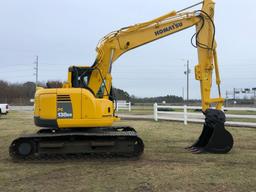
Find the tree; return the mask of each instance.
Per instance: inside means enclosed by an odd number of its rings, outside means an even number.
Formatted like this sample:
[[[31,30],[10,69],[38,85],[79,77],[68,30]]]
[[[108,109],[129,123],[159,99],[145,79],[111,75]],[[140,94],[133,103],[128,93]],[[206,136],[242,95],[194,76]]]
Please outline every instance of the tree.
[[[62,88],[63,87],[63,83],[60,81],[48,81],[46,84],[47,88]]]

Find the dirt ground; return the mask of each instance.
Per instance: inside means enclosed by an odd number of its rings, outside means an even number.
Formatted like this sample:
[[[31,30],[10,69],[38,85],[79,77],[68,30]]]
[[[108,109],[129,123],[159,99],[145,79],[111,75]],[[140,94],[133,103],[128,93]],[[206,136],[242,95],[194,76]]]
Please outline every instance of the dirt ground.
[[[115,125],[129,125],[134,127],[139,133],[145,144],[145,152],[139,160],[129,159],[100,159],[66,160],[19,162],[15,162],[11,160],[8,154],[8,148],[12,140],[23,133],[32,133],[38,129],[33,125],[32,113],[28,111],[22,112],[11,111],[7,116],[0,116],[0,192],[13,191],[60,191],[64,192],[68,191],[103,192],[124,192],[128,191],[135,192],[150,192],[157,191],[161,192],[178,191],[194,192],[207,191],[216,192],[241,191],[256,192],[256,129],[238,128],[226,128],[233,134],[235,142],[233,150],[228,154],[223,155],[209,154],[194,155],[184,150],[184,147],[194,142],[201,132],[202,125],[196,124],[190,124],[185,126],[181,123],[167,122],[163,121],[159,122],[147,121],[123,121]]]

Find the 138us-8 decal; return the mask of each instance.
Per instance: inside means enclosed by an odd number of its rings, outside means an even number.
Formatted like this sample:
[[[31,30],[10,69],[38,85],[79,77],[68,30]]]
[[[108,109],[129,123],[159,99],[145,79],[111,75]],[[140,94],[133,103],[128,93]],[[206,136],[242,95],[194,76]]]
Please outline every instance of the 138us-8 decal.
[[[62,119],[66,119],[73,118],[72,105],[70,102],[58,102],[57,105],[57,118]]]

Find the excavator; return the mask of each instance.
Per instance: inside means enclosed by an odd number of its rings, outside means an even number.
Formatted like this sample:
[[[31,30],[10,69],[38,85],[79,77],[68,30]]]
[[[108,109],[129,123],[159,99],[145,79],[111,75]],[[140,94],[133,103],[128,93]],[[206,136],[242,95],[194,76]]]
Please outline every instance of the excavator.
[[[200,81],[201,99],[202,112],[205,116],[205,122],[201,134],[196,142],[186,149],[193,153],[227,153],[233,148],[233,137],[225,128],[225,115],[222,109],[224,101],[221,95],[220,84],[221,83],[216,48],[214,16],[215,10],[215,2],[212,0],[205,0],[199,3],[178,11],[173,11],[150,21],[122,28],[107,35],[100,41],[96,48],[97,56],[93,66],[71,66],[68,70],[68,78],[61,88],[38,88],[35,94],[34,113],[34,119],[35,125],[42,128],[37,133],[20,136],[13,141],[9,148],[9,154],[14,159],[22,159],[53,155],[74,155],[83,154],[104,155],[134,157],[140,157],[144,150],[144,143],[134,128],[130,127],[116,127],[112,124],[120,119],[115,115],[114,99],[115,101],[112,85],[112,78],[111,73],[113,64],[120,56],[128,51],[194,26],[196,31],[191,40],[192,45],[197,48],[198,54],[198,65],[195,66],[195,79]],[[216,82],[218,89],[218,97],[214,98],[211,97],[213,73],[215,74]],[[201,5],[201,10],[190,11],[192,8]]]

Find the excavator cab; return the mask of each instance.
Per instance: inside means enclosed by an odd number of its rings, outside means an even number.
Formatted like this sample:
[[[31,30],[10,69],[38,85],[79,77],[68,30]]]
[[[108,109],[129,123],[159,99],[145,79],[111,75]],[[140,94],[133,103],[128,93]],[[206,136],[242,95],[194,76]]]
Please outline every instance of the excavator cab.
[[[97,93],[95,94],[92,89],[88,86],[91,76],[92,73],[95,69],[93,67],[85,66],[71,66],[69,69],[69,83],[70,83],[72,88],[83,88],[88,90],[97,98],[103,98],[104,94],[104,90],[106,89],[106,86],[104,81],[101,82],[103,82]],[[112,102],[113,98],[112,91],[110,89],[109,98]]]
[[[93,69],[90,67],[85,67],[71,66],[69,69],[69,76],[71,77],[70,82],[71,80],[71,86],[74,88],[84,88],[88,89],[89,88],[88,85],[89,79],[91,75],[91,73]]]

